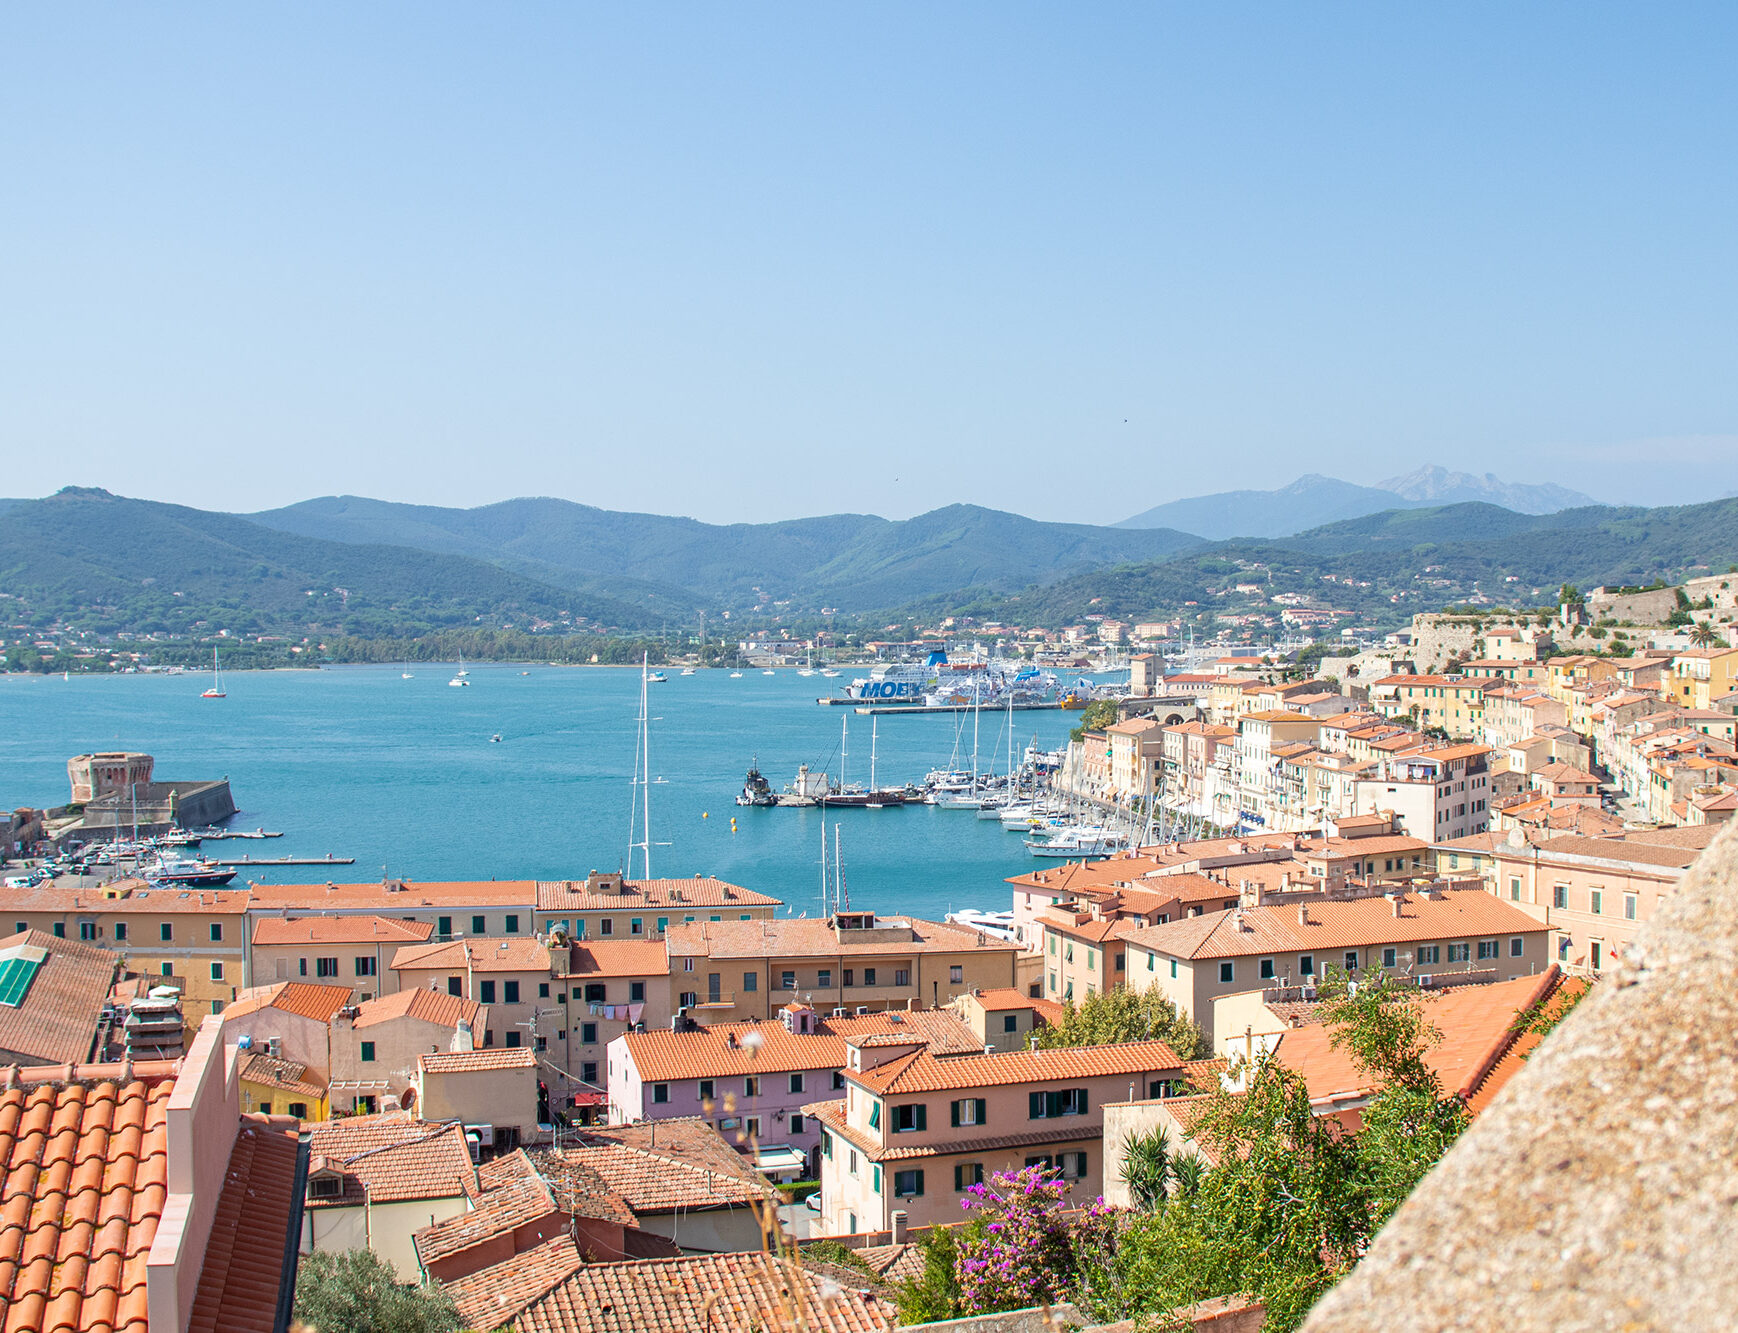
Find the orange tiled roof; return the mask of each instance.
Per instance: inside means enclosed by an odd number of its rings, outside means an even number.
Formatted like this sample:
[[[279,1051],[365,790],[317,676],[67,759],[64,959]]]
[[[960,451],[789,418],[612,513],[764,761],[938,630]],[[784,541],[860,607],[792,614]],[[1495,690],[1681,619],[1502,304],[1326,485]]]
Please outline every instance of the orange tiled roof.
[[[961,1053],[982,1049],[965,1023],[946,1009],[872,1014],[858,1017],[820,1019],[814,1034],[791,1033],[780,1023],[718,1024],[683,1033],[661,1030],[628,1033],[621,1039],[643,1082],[838,1069],[847,1062],[847,1041],[881,1034],[930,1043],[932,1048]]]
[[[420,943],[428,940],[433,930],[433,923],[395,919],[371,915],[335,917],[319,916],[287,917],[267,917],[256,922],[252,943],[256,946],[289,945],[308,943],[362,944],[379,943]]]
[[[452,1299],[465,1327],[482,1330],[510,1327],[525,1307],[549,1293],[558,1284],[584,1267],[584,1259],[571,1236],[563,1234],[492,1266],[440,1284],[441,1290]]]
[[[608,939],[577,942],[572,946],[570,977],[631,977],[668,974],[669,968],[664,942],[627,939]]]
[[[1021,1009],[1030,1009],[1049,1022],[1056,1022],[1065,1011],[1063,1004],[1038,997],[1028,996],[1016,989],[1009,987],[986,989],[975,993],[975,998],[988,1012],[998,1012]]]
[[[307,1207],[359,1206],[366,1199],[378,1203],[475,1195],[479,1187],[462,1126],[456,1123],[430,1124],[416,1120],[407,1112],[399,1111],[319,1123],[309,1127],[310,1174],[326,1171],[336,1172],[343,1183],[343,1193],[333,1200],[309,1195]]]
[[[896,1309],[856,1290],[823,1280],[808,1269],[794,1270],[771,1255],[752,1251],[624,1263],[586,1265],[529,1307],[515,1321],[519,1333],[750,1333],[767,1328],[792,1326],[791,1313],[812,1333],[893,1333]]]
[[[537,911],[543,913],[623,910],[647,910],[653,908],[783,906],[782,900],[711,877],[657,878],[639,881],[623,880],[620,892],[599,892],[588,890],[586,880],[562,881],[537,881],[536,888]]]
[[[546,1175],[567,1159],[592,1168],[611,1191],[621,1197],[636,1214],[737,1205],[771,1197],[772,1187],[715,1129],[699,1118],[681,1117],[626,1125],[585,1129],[580,1146],[549,1155],[544,1159]]]
[[[146,1264],[168,1195],[167,1106],[174,1084],[171,1066],[154,1066],[156,1076],[100,1077],[81,1082],[24,1084],[12,1070],[0,1095],[0,1306],[6,1330],[89,1330],[93,1333],[148,1333]]]
[[[669,957],[696,955],[718,959],[780,957],[826,957],[900,955],[935,952],[1020,952],[1018,943],[980,934],[972,929],[901,916],[878,917],[876,931],[837,933],[825,920],[781,919],[671,924],[666,938]],[[911,927],[913,938],[901,941],[857,938],[864,934],[876,935],[898,924]]]
[[[1483,1076],[1474,1082],[1467,1096],[1467,1108],[1474,1116],[1482,1113],[1506,1084],[1520,1069],[1530,1054],[1544,1038],[1535,1032],[1522,1032],[1516,1036]],[[1548,1004],[1577,999],[1591,984],[1582,978],[1559,979],[1557,983],[1543,989],[1536,1003]],[[1554,966],[1550,972],[1558,972]]]
[[[7,905],[23,911],[59,913],[77,912],[153,916],[199,913],[215,915],[242,915],[250,905],[250,893],[245,890],[211,889],[150,888],[142,879],[123,879],[95,888],[70,888],[46,883],[30,889],[7,890]]]
[[[295,1187],[300,1149],[294,1122],[247,1115],[233,1146],[205,1252],[190,1317],[189,1333],[274,1333],[287,1238],[298,1206]]]
[[[1086,1047],[996,1052],[939,1059],[923,1050],[873,1069],[846,1073],[846,1078],[878,1096],[1023,1084],[1046,1084],[1070,1079],[1181,1070],[1182,1062],[1165,1042],[1151,1041]]]
[[[296,982],[279,982],[242,991],[236,1000],[222,1011],[225,1022],[269,1008],[294,1014],[328,1024],[333,1015],[351,1002],[351,991],[349,987]]]
[[[393,880],[390,885],[379,883],[249,884],[252,908],[262,911],[286,909],[319,912],[346,912],[369,911],[388,916],[419,909],[445,908],[456,911],[470,907],[513,906],[530,907],[535,901],[534,881],[417,882]]]
[[[1298,905],[1254,907],[1208,914],[1147,928],[1130,938],[1132,944],[1169,956],[1196,960],[1280,953],[1308,952],[1398,943],[1537,933],[1545,927],[1532,917],[1479,888],[1446,890],[1434,899],[1414,894],[1400,894],[1401,917],[1394,916],[1394,906],[1384,895],[1353,899],[1319,899],[1307,902],[1308,923],[1298,921]],[[1240,914],[1246,928],[1236,926]]]
[[[534,1052],[528,1047],[477,1048],[471,1051],[425,1053],[418,1055],[418,1068],[420,1072],[443,1074],[497,1071],[521,1068],[534,1068],[537,1062]]]
[[[485,1192],[473,1209],[416,1231],[413,1236],[413,1244],[420,1262],[425,1267],[441,1259],[475,1247],[505,1232],[509,1232],[551,1216],[559,1211],[555,1198],[545,1183],[534,1174],[528,1179],[522,1179]]]
[[[483,1006],[471,999],[425,988],[409,988],[377,997],[358,1005],[351,1025],[357,1030],[404,1018],[416,1019],[443,1027],[455,1027],[462,1019],[476,1029]]]
[[[311,1072],[302,1064],[261,1053],[248,1054],[241,1062],[238,1072],[241,1079],[248,1082],[318,1099],[326,1096],[326,1085],[317,1072]]]
[[[402,947],[398,950],[390,965],[393,970],[431,969],[470,970],[481,974],[513,971],[551,973],[551,948],[533,939],[507,939],[473,938]]]
[[[0,940],[0,954],[41,960],[16,1005],[0,1005],[0,1049],[25,1058],[23,1063],[62,1064],[88,1061],[94,1053],[97,1025],[115,979],[119,960],[115,953],[96,946],[67,940],[42,931],[28,930]]]

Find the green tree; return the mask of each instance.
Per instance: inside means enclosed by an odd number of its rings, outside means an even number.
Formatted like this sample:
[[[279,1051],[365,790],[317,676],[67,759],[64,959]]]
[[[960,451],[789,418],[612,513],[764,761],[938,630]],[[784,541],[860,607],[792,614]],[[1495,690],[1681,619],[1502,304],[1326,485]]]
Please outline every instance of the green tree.
[[[1710,624],[1703,622],[1698,622],[1690,632],[1689,637],[1692,644],[1699,648],[1708,648],[1718,642],[1718,636]]]
[[[1144,1134],[1130,1133],[1125,1137],[1123,1147],[1122,1173],[1136,1208],[1146,1212],[1165,1206],[1173,1180],[1173,1168],[1169,1135],[1161,1124]]]
[[[1155,989],[1136,991],[1120,986],[1110,991],[1088,995],[1077,1005],[1070,1001],[1057,1021],[1034,1030],[1029,1041],[1034,1049],[1093,1046],[1151,1040],[1163,1040],[1183,1060],[1207,1058],[1211,1049],[1200,1028],[1178,1010],[1175,1005]]]
[[[392,1267],[367,1249],[341,1252],[316,1251],[302,1256],[298,1265],[294,1318],[321,1333],[455,1333],[463,1325],[449,1297],[432,1286],[401,1286]]]
[[[895,1294],[900,1324],[911,1325],[957,1318],[963,1310],[957,1271],[959,1227],[935,1227],[926,1232],[919,1242],[923,1256],[922,1273],[898,1285]]]
[[[1087,731],[1100,730],[1115,723],[1120,715],[1116,700],[1099,700],[1088,704],[1081,714],[1079,724],[1071,730],[1070,736],[1073,741],[1081,741]]]

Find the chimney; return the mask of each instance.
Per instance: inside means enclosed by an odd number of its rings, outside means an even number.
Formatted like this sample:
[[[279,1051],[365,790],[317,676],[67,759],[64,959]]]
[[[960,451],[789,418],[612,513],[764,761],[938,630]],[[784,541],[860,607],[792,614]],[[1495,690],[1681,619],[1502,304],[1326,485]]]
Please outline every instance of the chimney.
[[[908,1229],[908,1212],[903,1209],[895,1209],[891,1215],[891,1239],[893,1244],[902,1244],[906,1242]]]
[[[1307,904],[1300,903],[1298,907],[1298,921],[1299,925],[1306,925],[1310,924]]]

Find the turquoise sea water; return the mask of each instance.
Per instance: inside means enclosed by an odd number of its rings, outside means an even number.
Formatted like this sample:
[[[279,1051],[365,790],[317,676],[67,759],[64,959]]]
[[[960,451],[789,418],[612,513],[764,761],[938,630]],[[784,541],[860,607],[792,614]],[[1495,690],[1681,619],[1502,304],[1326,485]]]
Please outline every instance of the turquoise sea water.
[[[205,844],[213,855],[354,855],[354,866],[242,870],[241,881],[378,880],[384,868],[409,879],[580,878],[590,869],[615,869],[626,858],[640,675],[634,670],[474,665],[469,689],[450,688],[452,668],[420,663],[404,681],[397,666],[229,674],[223,701],[199,698],[209,679],[197,676],[0,677],[0,797],[8,807],[58,805],[68,798],[66,758],[90,750],[133,749],[152,753],[159,779],[230,777],[239,814],[234,827],[283,830],[282,839]],[[871,719],[814,703],[845,680],[713,670],[651,686],[652,822],[654,875],[711,874],[784,899],[797,912],[819,909],[820,811],[740,808],[733,802],[754,757],[776,790],[805,762],[837,775],[841,719],[850,714],[850,779],[867,781]],[[1034,866],[1017,836],[968,812],[918,807],[832,812],[826,823],[842,825],[845,877],[852,905],[937,918],[951,907],[1007,907],[1006,877]],[[961,763],[970,755],[970,714],[881,717],[877,780],[889,786],[947,764],[959,738]],[[1032,741],[1053,749],[1077,719],[1071,712],[1015,712],[1015,754]],[[1005,767],[1004,714],[984,711],[979,723],[985,766]]]

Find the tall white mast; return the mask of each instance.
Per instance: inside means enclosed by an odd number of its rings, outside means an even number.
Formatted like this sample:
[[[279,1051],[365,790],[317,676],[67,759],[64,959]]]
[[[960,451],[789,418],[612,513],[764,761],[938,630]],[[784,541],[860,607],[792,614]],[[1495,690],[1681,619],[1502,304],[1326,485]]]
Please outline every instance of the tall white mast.
[[[976,794],[979,780],[979,721],[981,706],[981,678],[974,683],[974,706],[973,710],[974,738],[972,760],[973,770],[971,793]]]
[[[872,715],[872,741],[870,767],[869,790],[872,794],[877,790],[876,783],[876,769],[878,734],[878,718]]]
[[[835,911],[842,910],[848,905],[844,885],[842,869],[842,858],[840,850],[840,825],[836,822],[834,826],[834,863],[835,885]]]
[[[642,857],[642,879],[651,879],[649,789],[650,784],[648,687],[649,683],[649,654],[643,652],[640,702],[634,783],[635,791],[630,813],[630,841],[627,860],[627,871],[631,876],[633,852],[638,849]]]
[[[840,766],[839,789],[843,793],[847,782],[848,754],[848,717],[842,715],[841,761]]]
[[[828,858],[827,851],[827,830],[823,812],[821,827],[821,849],[820,866],[821,888],[821,915],[824,920],[829,914]]]

